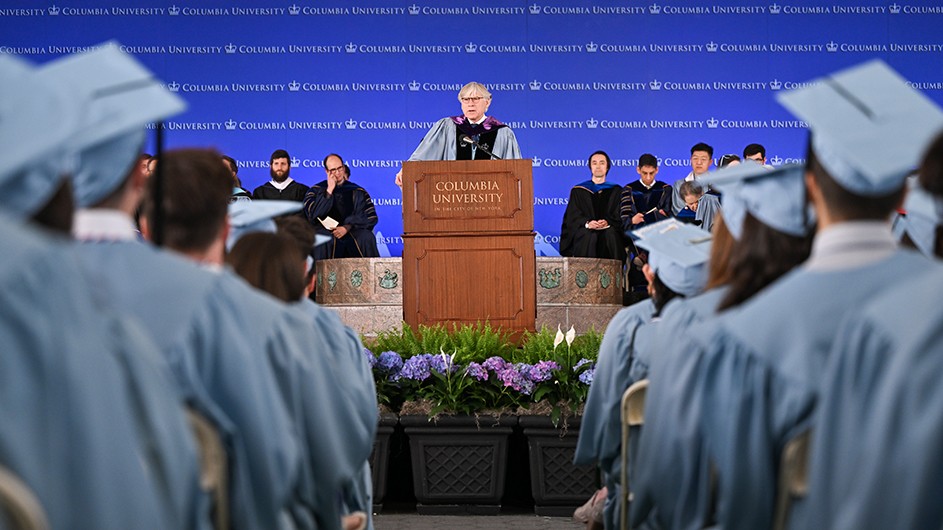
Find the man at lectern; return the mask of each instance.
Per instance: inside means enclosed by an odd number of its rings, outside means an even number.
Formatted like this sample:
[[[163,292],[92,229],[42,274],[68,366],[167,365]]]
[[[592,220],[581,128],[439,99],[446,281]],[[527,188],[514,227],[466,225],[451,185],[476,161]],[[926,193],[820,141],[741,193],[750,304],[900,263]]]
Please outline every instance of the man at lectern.
[[[522,158],[515,134],[512,129],[491,116],[484,115],[492,102],[492,95],[483,84],[471,81],[460,90],[458,96],[462,109],[462,115],[444,118],[435,123],[409,158],[409,161],[424,160],[464,160],[517,159]],[[402,170],[396,176],[396,185],[402,186]]]

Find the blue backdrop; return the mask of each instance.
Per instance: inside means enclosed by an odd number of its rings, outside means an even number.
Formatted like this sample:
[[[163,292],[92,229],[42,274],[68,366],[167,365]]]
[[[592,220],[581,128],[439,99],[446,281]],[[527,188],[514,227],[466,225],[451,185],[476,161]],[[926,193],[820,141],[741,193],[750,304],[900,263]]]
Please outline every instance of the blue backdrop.
[[[55,3],[7,0],[0,9],[0,52],[19,54],[39,63],[116,38],[190,103],[189,111],[166,124],[168,146],[211,146],[238,159],[243,183],[250,190],[268,179],[268,158],[273,149],[286,148],[293,158],[292,177],[308,186],[325,178],[320,160],[329,152],[341,153],[352,166],[352,180],[368,188],[377,203],[381,248],[395,256],[402,253],[401,195],[392,178],[435,119],[461,113],[456,90],[472,79],[490,86],[495,98],[488,113],[513,126],[525,156],[534,160],[535,214],[538,254],[556,254],[562,216],[571,185],[589,177],[585,162],[592,150],[605,149],[615,161],[609,179],[622,185],[638,178],[633,166],[639,155],[649,151],[661,159],[660,179],[670,183],[688,173],[689,146],[702,140],[715,147],[715,159],[755,141],[765,145],[772,165],[803,159],[804,127],[774,101],[774,94],[831,71],[880,56],[937,102],[943,101],[943,1],[749,3],[726,1],[476,1],[440,0],[342,2],[253,0],[186,2],[94,0]]]

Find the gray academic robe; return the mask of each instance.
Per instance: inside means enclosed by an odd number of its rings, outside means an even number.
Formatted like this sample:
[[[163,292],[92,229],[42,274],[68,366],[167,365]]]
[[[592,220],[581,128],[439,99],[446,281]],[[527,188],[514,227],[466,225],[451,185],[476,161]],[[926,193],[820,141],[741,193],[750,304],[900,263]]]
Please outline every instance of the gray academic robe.
[[[702,329],[691,338],[697,343],[691,348],[701,364],[694,385],[694,399],[701,407],[700,424],[710,461],[716,465],[718,473],[718,523],[727,528],[768,528],[772,520],[780,454],[787,441],[813,425],[813,414],[822,382],[822,376],[838,323],[835,316],[851,313],[871,297],[899,280],[921,274],[933,264],[923,256],[910,250],[896,250],[877,261],[851,267],[840,267],[840,260],[833,260],[830,266],[812,268],[807,264],[785,276],[746,303],[718,318],[710,330]],[[835,253],[853,255],[869,245],[884,243],[858,239],[845,248],[836,247]]]
[[[853,315],[838,331],[826,366],[812,439],[809,493],[801,509],[789,515],[792,528],[928,528],[938,526],[943,517],[943,504],[939,503],[943,487],[941,448],[943,444],[943,394],[939,383],[943,376],[941,324],[943,309],[936,294],[943,292],[943,271],[938,267],[930,273],[908,281],[871,301],[861,313]]]
[[[72,245],[53,240],[5,216],[0,216],[0,243],[4,256],[0,263],[0,409],[0,463],[22,479],[35,494],[53,528],[201,528],[206,524],[206,500],[199,490],[197,453],[181,405],[153,344],[134,323],[118,316],[92,296],[73,256]]]
[[[408,161],[427,160],[456,160],[457,128],[453,121],[449,117],[438,120],[430,129],[409,158]],[[491,152],[501,159],[522,159],[521,152],[515,135],[511,127],[502,127],[498,131],[494,146]]]

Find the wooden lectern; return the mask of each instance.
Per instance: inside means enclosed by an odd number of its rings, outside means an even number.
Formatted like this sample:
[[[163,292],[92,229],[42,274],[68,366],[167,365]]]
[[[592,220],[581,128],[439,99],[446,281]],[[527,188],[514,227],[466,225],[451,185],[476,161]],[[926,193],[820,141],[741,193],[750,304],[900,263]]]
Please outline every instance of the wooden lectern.
[[[410,326],[445,324],[472,324],[486,321],[519,337],[523,331],[535,329],[536,303],[532,167],[532,160],[478,160],[474,161],[419,161],[403,163],[403,297],[404,319]]]

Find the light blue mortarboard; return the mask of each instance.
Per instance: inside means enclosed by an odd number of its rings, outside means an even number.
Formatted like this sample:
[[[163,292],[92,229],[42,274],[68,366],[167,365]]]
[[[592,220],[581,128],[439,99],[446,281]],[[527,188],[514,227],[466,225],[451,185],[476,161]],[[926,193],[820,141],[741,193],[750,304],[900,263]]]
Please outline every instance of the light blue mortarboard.
[[[917,164],[932,136],[943,129],[943,113],[929,98],[907,85],[906,80],[881,60],[873,60],[814,81],[811,86],[778,94],[776,99],[795,115],[809,124],[813,150],[825,170],[843,187],[851,192],[866,196],[884,195],[899,189],[904,183],[905,178]]]
[[[79,126],[84,108],[80,98],[67,86],[48,83],[37,76],[35,68],[29,63],[9,55],[0,54],[0,82],[4,93],[0,101],[0,144],[4,153],[0,160],[0,209],[20,219],[32,215],[48,201],[72,167],[66,144]]]
[[[647,226],[633,234],[641,238],[636,241],[636,245],[649,251],[649,265],[665,285],[674,291],[685,296],[693,296],[703,291],[707,281],[707,263],[709,258],[711,245],[711,236],[701,229],[674,219],[668,219]]]
[[[936,238],[936,227],[943,223],[943,200],[936,198],[919,185],[916,179],[912,179],[909,183],[909,189],[904,205],[905,215],[901,220],[904,231],[910,238],[921,252],[928,256],[934,257],[934,246]]]
[[[41,68],[39,75],[51,82],[68,86],[86,96],[91,102],[80,132],[74,136],[71,146],[78,155],[73,180],[76,202],[79,207],[88,207],[106,197],[121,185],[136,162],[146,136],[145,125],[177,114],[186,109],[185,101],[162,87],[154,74],[130,55],[120,50],[116,42],[108,42],[93,50],[54,61]]]
[[[303,206],[302,202],[282,200],[254,200],[250,201],[238,201],[230,203],[228,210],[231,229],[226,244],[228,252],[242,236],[254,232],[266,232],[275,233],[277,228],[273,219],[279,216],[300,211]]]
[[[750,160],[737,165],[727,167],[700,178],[722,192],[722,212],[725,224],[735,238],[739,240],[742,235],[743,224],[747,211],[768,226],[784,233],[798,237],[807,234],[811,228],[814,215],[807,206],[804,176],[805,172],[803,164],[784,165],[773,169]]]

